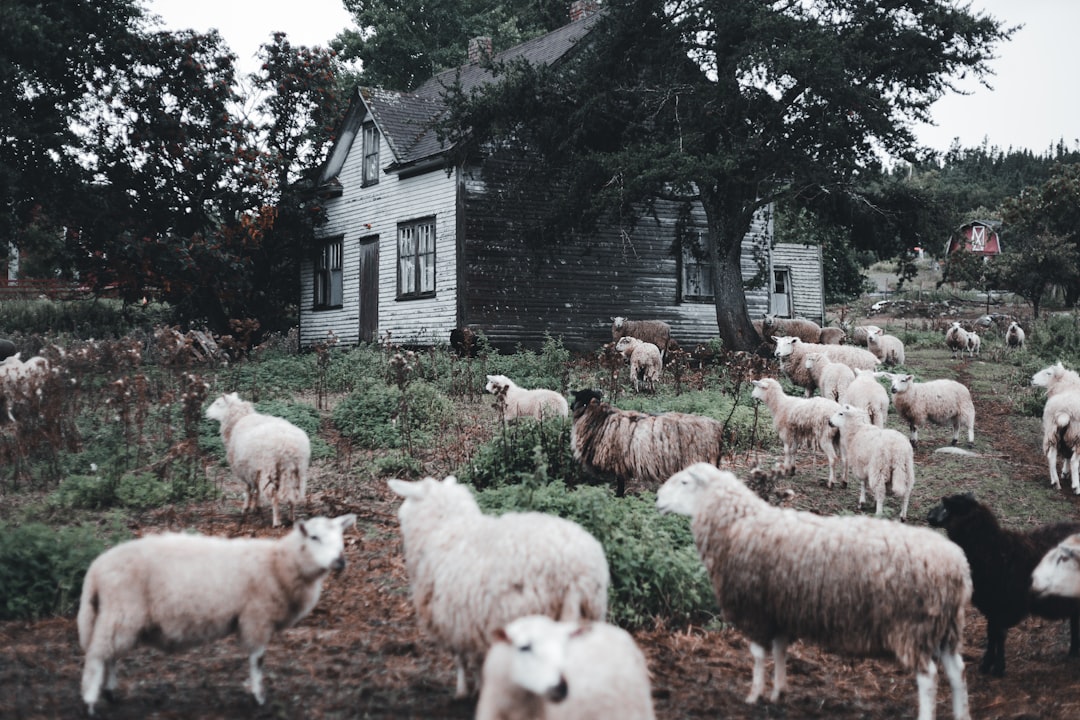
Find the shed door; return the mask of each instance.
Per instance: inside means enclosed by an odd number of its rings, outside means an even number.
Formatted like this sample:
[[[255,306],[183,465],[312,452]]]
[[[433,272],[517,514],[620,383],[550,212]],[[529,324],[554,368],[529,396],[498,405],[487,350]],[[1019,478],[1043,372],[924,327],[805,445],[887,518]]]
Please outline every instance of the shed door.
[[[792,313],[791,288],[791,284],[790,269],[775,269],[773,273],[773,285],[771,297],[771,302],[772,314],[782,317],[790,317]]]
[[[361,238],[359,246],[359,337],[361,341],[370,342],[377,340],[378,336],[378,300],[379,292],[378,283],[379,273],[378,236]]]

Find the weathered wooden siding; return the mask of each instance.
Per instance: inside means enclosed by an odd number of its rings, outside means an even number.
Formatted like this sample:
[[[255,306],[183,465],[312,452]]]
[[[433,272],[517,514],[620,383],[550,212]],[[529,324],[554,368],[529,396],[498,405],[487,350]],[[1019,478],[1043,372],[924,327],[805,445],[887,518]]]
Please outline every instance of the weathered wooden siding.
[[[824,299],[821,246],[790,243],[778,243],[773,248],[772,259],[773,269],[788,268],[791,275],[792,301],[794,315],[808,318],[820,323],[824,321]]]
[[[378,184],[362,188],[362,158],[359,133],[353,151],[349,152],[339,177],[343,190],[342,196],[326,200],[328,222],[318,230],[319,237],[331,237],[344,233],[343,254],[343,308],[331,310],[313,310],[312,262],[306,260],[301,267],[300,344],[305,347],[324,340],[331,330],[345,346],[359,343],[360,265],[359,241],[362,237],[379,236],[378,337],[385,337],[388,332],[392,341],[410,344],[428,344],[447,341],[450,330],[456,325],[457,260],[456,177],[438,169],[403,179],[395,174],[383,174]],[[434,216],[436,225],[436,292],[433,298],[397,300],[397,224]],[[380,151],[380,163],[385,166],[392,156],[384,139]]]

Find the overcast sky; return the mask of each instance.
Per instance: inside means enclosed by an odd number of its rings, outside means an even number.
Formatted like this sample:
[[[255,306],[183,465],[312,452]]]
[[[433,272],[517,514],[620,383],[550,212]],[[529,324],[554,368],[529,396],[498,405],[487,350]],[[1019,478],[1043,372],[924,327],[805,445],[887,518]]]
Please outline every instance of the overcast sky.
[[[1076,77],[1080,69],[1080,0],[971,0],[975,12],[986,12],[1009,25],[1024,25],[1009,42],[1000,47],[990,66],[997,74],[989,79],[992,91],[970,81],[963,86],[972,94],[946,96],[932,108],[936,126],[916,126],[919,141],[942,152],[957,138],[963,147],[979,146],[985,139],[1000,149],[1027,148],[1041,154],[1062,138],[1070,149],[1080,148],[1080,94]],[[285,2],[278,0],[149,0],[148,9],[164,18],[167,28],[206,30],[215,26],[239,58],[241,72],[256,70],[255,53],[260,45],[269,41],[273,31],[285,31],[293,45],[325,45],[343,29],[354,26],[340,0],[305,0]]]

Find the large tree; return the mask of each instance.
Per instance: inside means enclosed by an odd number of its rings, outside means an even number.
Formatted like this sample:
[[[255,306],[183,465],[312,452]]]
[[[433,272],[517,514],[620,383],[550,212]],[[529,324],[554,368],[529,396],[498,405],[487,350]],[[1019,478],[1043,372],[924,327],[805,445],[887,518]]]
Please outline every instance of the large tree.
[[[648,206],[649,198],[670,197],[702,203],[708,224],[706,255],[712,263],[718,330],[726,347],[751,350],[757,343],[748,313],[740,267],[741,244],[755,213],[779,198],[820,200],[821,195],[848,192],[859,175],[877,164],[882,153],[903,156],[913,151],[912,121],[929,119],[930,106],[961,75],[985,76],[995,45],[1013,32],[994,20],[942,0],[775,0],[608,0],[604,18],[572,61],[549,69],[514,64],[501,68],[502,80],[467,96],[453,91],[448,96],[454,115],[442,128],[463,158],[508,140],[523,142],[546,159],[545,184],[567,189],[562,202],[551,203],[564,226],[580,226],[616,206],[622,219]]]

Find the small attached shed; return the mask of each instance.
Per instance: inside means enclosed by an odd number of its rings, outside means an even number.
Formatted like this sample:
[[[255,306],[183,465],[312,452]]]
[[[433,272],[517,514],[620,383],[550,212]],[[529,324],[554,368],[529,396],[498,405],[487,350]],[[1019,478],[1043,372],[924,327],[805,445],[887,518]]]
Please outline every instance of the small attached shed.
[[[973,220],[962,225],[953,232],[946,245],[946,255],[962,250],[985,256],[993,256],[1001,253],[1000,233],[1002,224],[1000,220]]]

